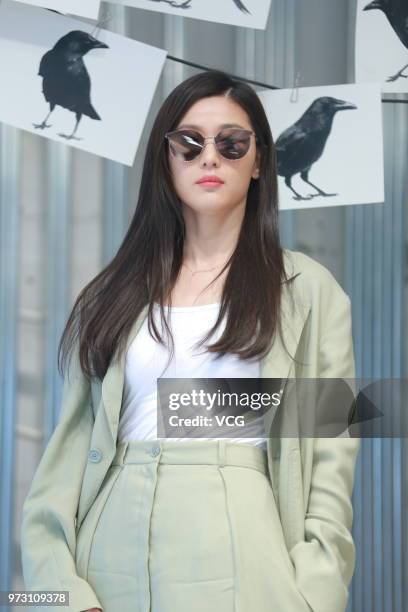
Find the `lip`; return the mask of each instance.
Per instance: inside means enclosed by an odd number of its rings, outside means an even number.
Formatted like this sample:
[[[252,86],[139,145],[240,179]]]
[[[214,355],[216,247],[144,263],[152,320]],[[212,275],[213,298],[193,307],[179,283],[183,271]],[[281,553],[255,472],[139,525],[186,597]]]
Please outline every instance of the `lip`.
[[[197,185],[198,184],[206,186],[212,186],[221,185],[225,182],[223,180],[218,177],[214,175],[206,175],[208,176],[204,176],[197,181]]]

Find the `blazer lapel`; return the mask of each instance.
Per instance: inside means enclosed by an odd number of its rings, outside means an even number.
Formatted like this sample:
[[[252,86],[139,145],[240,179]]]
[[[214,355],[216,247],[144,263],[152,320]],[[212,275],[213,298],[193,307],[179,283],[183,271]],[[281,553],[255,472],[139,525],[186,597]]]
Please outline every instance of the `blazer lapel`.
[[[277,378],[281,379],[279,390],[281,396],[283,395],[288,378],[289,379],[293,366],[293,357],[296,357],[296,353],[305,324],[311,309],[311,305],[306,306],[297,302],[293,302],[289,291],[286,287],[282,297],[281,307],[282,309],[282,335],[285,341],[286,351],[280,335],[277,333],[272,346],[269,352],[261,362],[260,378]],[[265,432],[269,434],[275,414],[277,410],[277,406],[266,412],[264,416]]]
[[[126,353],[131,343],[136,336],[147,315],[148,309],[148,304],[143,309],[131,328],[127,341],[125,350],[120,357],[113,360],[108,369],[102,382],[102,403],[106,414],[113,443],[116,445],[117,432],[123,393],[125,368]]]

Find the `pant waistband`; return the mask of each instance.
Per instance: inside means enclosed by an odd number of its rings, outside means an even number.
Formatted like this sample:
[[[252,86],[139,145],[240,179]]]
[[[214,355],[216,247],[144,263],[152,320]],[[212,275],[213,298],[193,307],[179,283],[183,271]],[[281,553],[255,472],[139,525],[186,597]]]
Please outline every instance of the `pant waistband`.
[[[155,461],[167,464],[200,464],[224,466],[229,465],[254,468],[266,474],[268,473],[267,453],[265,449],[249,444],[233,442],[219,439],[215,440],[181,441],[183,442],[160,440],[140,440],[123,441],[118,443],[116,453],[112,464],[116,465],[148,463]]]

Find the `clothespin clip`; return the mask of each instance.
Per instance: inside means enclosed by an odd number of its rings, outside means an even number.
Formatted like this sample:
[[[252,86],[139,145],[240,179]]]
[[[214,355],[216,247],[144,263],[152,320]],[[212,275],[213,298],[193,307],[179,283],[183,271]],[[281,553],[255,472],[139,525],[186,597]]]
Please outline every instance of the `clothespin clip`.
[[[299,70],[296,75],[295,81],[292,90],[290,98],[290,102],[294,103],[298,101],[299,97],[299,86],[301,79],[301,74]]]

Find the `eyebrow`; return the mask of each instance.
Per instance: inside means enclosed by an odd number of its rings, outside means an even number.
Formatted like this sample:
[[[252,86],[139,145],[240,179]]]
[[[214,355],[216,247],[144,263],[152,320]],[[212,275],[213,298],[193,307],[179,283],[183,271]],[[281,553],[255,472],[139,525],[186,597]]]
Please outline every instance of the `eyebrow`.
[[[230,128],[234,128],[247,129],[242,126],[243,125],[228,123],[226,123],[219,126],[218,125],[218,129]],[[181,124],[177,129],[191,128],[194,129],[203,130],[202,126],[200,126],[193,124]]]

